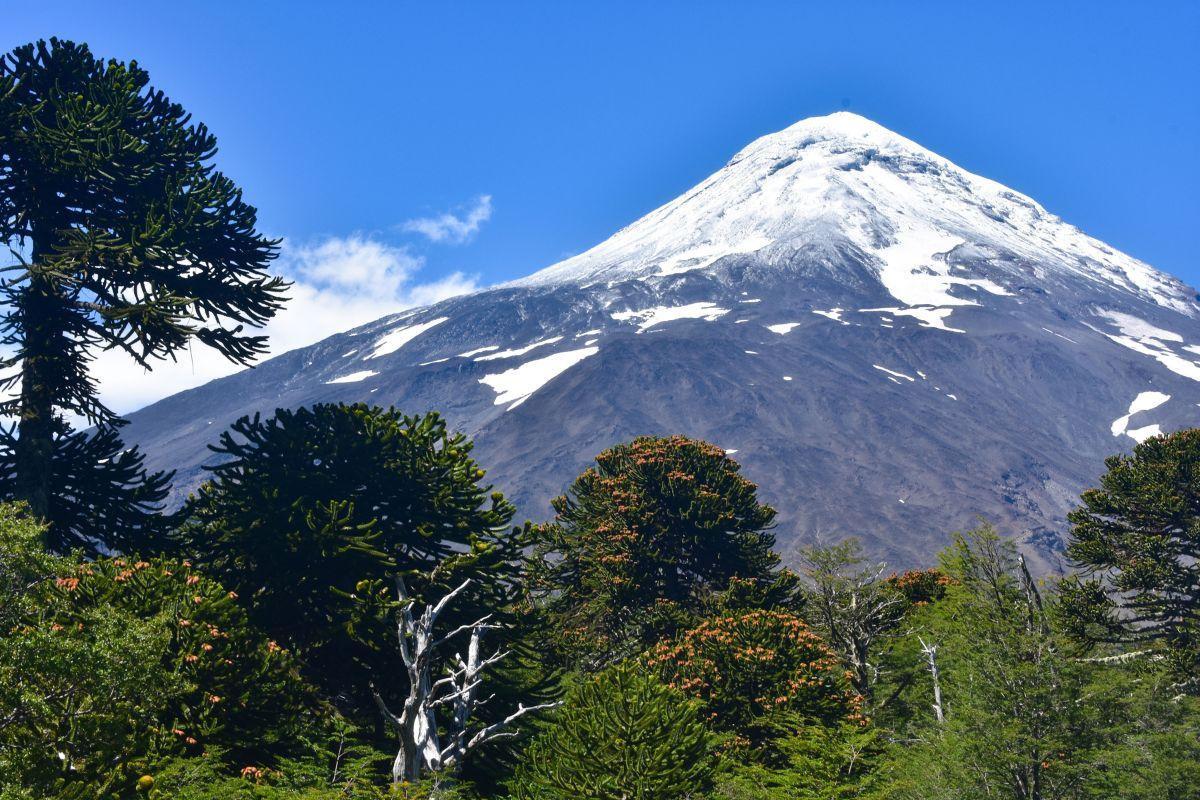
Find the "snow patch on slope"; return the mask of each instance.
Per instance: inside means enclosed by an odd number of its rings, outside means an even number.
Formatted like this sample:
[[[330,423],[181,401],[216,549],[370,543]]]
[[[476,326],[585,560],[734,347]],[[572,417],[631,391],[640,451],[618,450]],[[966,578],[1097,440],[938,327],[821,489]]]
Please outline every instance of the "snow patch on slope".
[[[658,276],[666,276],[706,268],[722,258],[733,255],[740,255],[752,253],[772,243],[772,239],[757,234],[737,244],[717,243],[707,243],[669,257],[659,264]]]
[[[682,306],[660,306],[646,309],[618,312],[611,315],[616,321],[638,320],[639,333],[655,326],[676,320],[693,318],[713,321],[729,313],[729,309],[721,308],[710,302],[698,302]]]
[[[903,373],[892,370],[877,364],[871,365],[876,369],[898,378],[902,378],[913,383],[916,380],[912,377]]]
[[[458,354],[458,357],[465,358],[470,358],[480,354],[498,350],[500,346],[496,345],[489,345]]]
[[[379,374],[378,372],[370,370],[363,370],[333,379],[325,382],[325,384],[339,384],[359,382],[365,379]]]
[[[1099,314],[1119,329],[1120,334],[1103,333],[1111,340],[1131,350],[1153,358],[1168,369],[1180,375],[1196,381],[1200,381],[1200,363],[1182,357],[1172,350],[1170,344],[1181,344],[1184,340],[1180,334],[1159,328],[1135,316],[1115,311],[1103,311]]]
[[[813,313],[841,323],[843,325],[849,325],[850,323],[843,320],[841,315],[844,313],[844,309],[840,308],[835,308],[828,310],[813,310]]]
[[[539,347],[556,343],[562,340],[562,335],[534,342],[526,347],[506,350],[479,357],[475,359],[478,362],[510,358],[523,355]]]
[[[861,312],[875,312],[888,313],[898,316],[905,316],[917,319],[923,327],[933,328],[949,332],[966,333],[964,329],[951,327],[945,324],[945,320],[949,317],[953,310],[952,308],[937,308],[915,307],[902,308],[898,307],[881,307],[883,308],[860,309]],[[890,318],[882,317],[885,322],[891,322]]]
[[[408,343],[423,333],[447,321],[448,317],[440,317],[426,322],[403,327],[390,332],[376,341],[373,353],[366,358],[376,358],[396,352]]]
[[[1112,436],[1128,435],[1140,444],[1145,439],[1161,434],[1160,425],[1154,424],[1135,429],[1128,429],[1129,420],[1136,414],[1157,408],[1170,399],[1170,395],[1154,391],[1140,392],[1129,406],[1126,414],[1114,420],[1111,426]]]
[[[576,350],[566,351],[530,361],[507,371],[483,377],[478,381],[493,389],[497,394],[493,404],[498,405],[510,403],[507,410],[511,410],[517,407],[543,386],[557,376],[584,359],[597,353],[600,348],[592,346]]]
[[[772,332],[781,335],[785,335],[802,323],[793,322],[791,323],[783,323],[765,326]]]

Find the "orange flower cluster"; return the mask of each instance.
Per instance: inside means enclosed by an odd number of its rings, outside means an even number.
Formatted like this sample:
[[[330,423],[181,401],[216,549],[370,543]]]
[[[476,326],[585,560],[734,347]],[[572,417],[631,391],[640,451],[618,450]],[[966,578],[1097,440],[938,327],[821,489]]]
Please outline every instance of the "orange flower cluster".
[[[955,581],[939,569],[933,568],[924,570],[909,570],[903,573],[893,573],[886,581],[914,606],[922,606],[940,599],[945,596],[947,588]]]
[[[647,657],[647,665],[659,671],[667,682],[687,694],[704,701],[714,722],[735,731],[772,710],[785,708],[816,719],[831,720],[861,720],[862,699],[850,689],[838,657],[801,618],[783,611],[755,610],[713,618],[680,636],[675,642],[658,645]]]

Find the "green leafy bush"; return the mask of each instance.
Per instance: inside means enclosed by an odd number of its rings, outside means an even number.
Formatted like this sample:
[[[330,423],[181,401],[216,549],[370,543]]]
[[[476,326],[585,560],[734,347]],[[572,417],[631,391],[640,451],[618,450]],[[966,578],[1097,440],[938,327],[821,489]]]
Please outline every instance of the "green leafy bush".
[[[128,788],[160,759],[178,755],[202,755],[215,746],[234,766],[267,762],[294,749],[313,721],[314,699],[287,652],[252,629],[233,595],[183,562],[111,558],[90,562],[56,558],[52,572],[29,574],[20,612],[0,638],[0,764],[15,783],[42,788],[47,794],[61,785],[86,784],[98,791]],[[47,564],[27,552],[29,526],[21,522],[24,538],[13,533],[13,517],[0,522],[4,545],[0,563],[43,567]]]
[[[697,795],[708,788],[715,768],[714,739],[702,721],[699,704],[634,665],[625,664],[580,680],[552,721],[528,749],[511,788],[517,800],[668,800]]]

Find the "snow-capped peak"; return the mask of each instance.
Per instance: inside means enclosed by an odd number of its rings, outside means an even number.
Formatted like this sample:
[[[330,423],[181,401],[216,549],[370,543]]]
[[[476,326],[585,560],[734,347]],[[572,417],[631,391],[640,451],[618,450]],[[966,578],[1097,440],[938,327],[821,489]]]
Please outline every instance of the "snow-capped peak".
[[[1007,295],[1020,286],[1083,282],[1127,293],[1194,317],[1199,313],[1191,291],[1183,283],[1086,235],[1045,210],[1039,203],[994,181],[973,174],[917,144],[857,114],[841,112],[805,120],[751,142],[708,179],[593,248],[514,283],[523,286],[597,282],[636,278],[650,280],[711,267],[730,257],[751,258],[766,265],[789,265],[800,250],[862,253],[864,263],[875,269],[882,287],[902,305],[944,308],[978,304],[985,295]],[[955,254],[969,251],[971,267]]]

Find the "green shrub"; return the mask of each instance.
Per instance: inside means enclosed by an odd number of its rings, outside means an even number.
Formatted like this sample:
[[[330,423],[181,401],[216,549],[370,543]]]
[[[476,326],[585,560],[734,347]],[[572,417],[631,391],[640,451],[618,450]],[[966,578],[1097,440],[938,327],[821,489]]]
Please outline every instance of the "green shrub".
[[[714,739],[701,720],[699,705],[636,666],[624,665],[584,678],[574,687],[553,721],[527,750],[512,787],[517,800],[667,800],[696,795],[708,788],[715,766]]]

